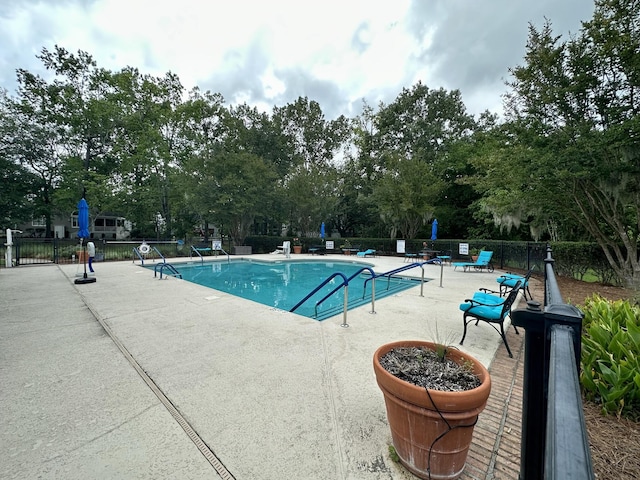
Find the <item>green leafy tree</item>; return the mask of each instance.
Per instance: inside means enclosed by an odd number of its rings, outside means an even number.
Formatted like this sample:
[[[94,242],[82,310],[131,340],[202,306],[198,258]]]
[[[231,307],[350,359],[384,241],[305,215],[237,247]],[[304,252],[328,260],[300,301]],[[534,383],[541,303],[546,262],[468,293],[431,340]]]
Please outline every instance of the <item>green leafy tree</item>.
[[[597,0],[592,21],[584,22],[579,33],[566,42],[554,34],[550,23],[538,30],[531,25],[524,64],[512,69],[513,80],[507,98],[508,123],[504,127],[505,140],[500,148],[477,159],[476,169],[485,173],[481,188],[484,194],[484,204],[496,217],[518,219],[535,215],[537,228],[547,225],[552,229],[569,218],[598,242],[619,278],[629,286],[640,287],[640,264],[638,256],[638,241],[640,237],[640,62],[640,9],[637,0]],[[488,168],[495,172],[490,176]]]
[[[373,198],[380,211],[380,215],[389,229],[390,238],[394,238],[399,234],[403,237],[409,239],[415,238],[420,228],[432,218],[435,209],[434,205],[444,188],[444,183],[434,175],[428,164],[420,159],[390,158],[386,161],[387,169],[374,187]]]
[[[228,231],[234,245],[242,245],[257,218],[260,218],[273,202],[276,175],[273,167],[257,156],[246,153],[235,153],[221,152],[216,160],[214,172],[209,172],[215,185],[210,194],[211,199],[210,208],[215,214],[216,221]]]
[[[5,89],[0,91],[0,138],[4,139],[0,144],[0,228],[12,227],[31,218],[33,213],[30,199],[35,197],[37,191],[38,179],[33,173],[20,163],[21,158],[17,156],[12,144],[17,140],[12,108],[12,104]]]
[[[174,188],[179,184],[177,166],[185,155],[186,148],[182,133],[182,123],[186,121],[182,112],[182,96],[183,88],[177,76],[171,73],[159,78],[141,74],[135,69],[128,68],[116,75],[117,92],[116,100],[122,113],[117,130],[117,141],[115,147],[120,167],[115,178],[114,192],[121,206],[125,209],[126,215],[135,225],[134,233],[139,236],[166,236],[174,233],[172,202],[180,195]]]
[[[289,213],[289,224],[294,232],[300,232],[305,235],[310,235],[318,231],[321,222],[325,220],[334,209],[337,190],[337,178],[335,159],[341,153],[348,138],[349,128],[348,121],[342,116],[335,120],[327,121],[318,103],[302,97],[292,104],[274,108],[273,119],[284,134],[292,150],[292,160],[283,182]]]
[[[362,195],[360,199],[361,204],[378,210],[383,221],[392,237],[399,232],[407,238],[414,238],[434,215],[437,209],[451,203],[446,194],[447,189],[452,198],[459,198],[455,193],[462,188],[455,182],[464,159],[453,159],[452,154],[455,146],[469,137],[476,127],[473,117],[467,114],[459,91],[433,90],[419,82],[410,89],[404,89],[390,105],[381,105],[378,112],[374,114],[366,105],[357,125],[355,146],[358,169],[367,189],[371,189],[372,195]]]

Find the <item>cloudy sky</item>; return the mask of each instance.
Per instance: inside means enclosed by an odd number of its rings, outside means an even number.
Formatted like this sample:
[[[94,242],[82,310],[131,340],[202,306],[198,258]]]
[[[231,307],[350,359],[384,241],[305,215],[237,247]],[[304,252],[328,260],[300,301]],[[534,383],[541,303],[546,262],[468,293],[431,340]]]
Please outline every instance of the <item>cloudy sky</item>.
[[[580,29],[581,21],[591,20],[594,8],[593,0],[234,0],[0,0],[0,86],[14,93],[16,68],[46,75],[36,55],[45,47],[51,50],[56,44],[73,52],[80,50],[90,53],[101,67],[116,71],[130,65],[145,73],[161,76],[170,71],[176,73],[187,90],[195,86],[222,94],[228,104],[245,103],[267,111],[305,96],[318,101],[328,119],[341,115],[354,116],[360,113],[363,98],[372,106],[393,100],[401,90],[420,81],[431,88],[459,89],[470,113],[477,114],[487,109],[502,114],[502,100],[509,67],[522,64],[529,23],[540,27],[548,17],[556,33],[566,38]]]

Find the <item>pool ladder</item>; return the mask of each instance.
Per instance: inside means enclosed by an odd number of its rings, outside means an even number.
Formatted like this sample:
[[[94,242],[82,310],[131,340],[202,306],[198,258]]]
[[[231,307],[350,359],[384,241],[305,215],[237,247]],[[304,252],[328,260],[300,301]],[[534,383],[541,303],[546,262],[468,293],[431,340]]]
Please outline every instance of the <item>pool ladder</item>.
[[[156,277],[159,271],[160,279],[162,279],[164,269],[166,268],[170,273],[166,276],[170,275],[174,277],[178,277],[182,280],[182,276],[180,273],[172,264],[165,262],[157,264],[154,268],[154,277]]]

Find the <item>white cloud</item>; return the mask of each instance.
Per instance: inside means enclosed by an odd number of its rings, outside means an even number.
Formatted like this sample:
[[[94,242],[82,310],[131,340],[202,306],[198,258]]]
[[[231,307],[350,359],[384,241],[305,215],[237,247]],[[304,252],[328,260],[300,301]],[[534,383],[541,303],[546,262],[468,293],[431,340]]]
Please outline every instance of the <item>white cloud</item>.
[[[396,1],[328,0],[321,2],[304,2],[289,0],[240,0],[233,2],[202,0],[155,0],[23,0],[0,8],[0,85],[12,91],[15,87],[15,68],[26,68],[41,75],[44,70],[34,55],[44,47],[50,49],[57,44],[73,52],[84,50],[91,54],[101,67],[117,70],[130,65],[145,73],[161,76],[170,71],[176,73],[187,89],[197,86],[223,94],[228,101],[243,101],[266,109],[294,101],[300,94],[318,100],[328,117],[358,114],[362,97],[371,105],[393,100],[403,87],[409,87],[419,80],[431,88],[460,89],[469,110],[474,113],[489,109],[499,112],[507,69],[521,61],[526,41],[528,21],[541,23],[545,16],[551,19],[559,34],[578,31],[580,20],[589,20],[594,7],[585,0],[545,0],[532,4],[500,0],[489,2],[470,2],[466,0]]]

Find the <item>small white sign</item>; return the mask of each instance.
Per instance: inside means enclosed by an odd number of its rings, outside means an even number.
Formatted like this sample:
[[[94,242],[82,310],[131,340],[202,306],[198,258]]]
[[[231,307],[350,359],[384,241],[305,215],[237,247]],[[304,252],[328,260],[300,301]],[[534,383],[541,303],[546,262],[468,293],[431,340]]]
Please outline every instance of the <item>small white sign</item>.
[[[397,253],[402,254],[404,254],[406,250],[405,240],[397,240]]]
[[[334,245],[334,241],[330,241],[328,239],[325,243],[325,248],[329,250],[333,250],[335,248]]]
[[[469,244],[467,243],[460,243],[459,246],[459,254],[462,255],[468,255],[469,253]]]
[[[219,240],[213,240],[212,243],[212,250],[216,251],[217,250],[222,250],[222,242]]]

